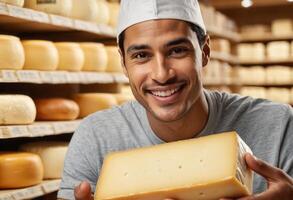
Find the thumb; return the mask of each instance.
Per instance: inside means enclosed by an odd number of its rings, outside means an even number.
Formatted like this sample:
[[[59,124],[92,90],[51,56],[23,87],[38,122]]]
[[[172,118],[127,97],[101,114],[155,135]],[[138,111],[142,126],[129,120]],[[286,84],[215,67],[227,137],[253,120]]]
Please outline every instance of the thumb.
[[[74,195],[76,200],[93,200],[93,198],[91,192],[91,188],[89,183],[85,181],[81,182],[74,190]]]

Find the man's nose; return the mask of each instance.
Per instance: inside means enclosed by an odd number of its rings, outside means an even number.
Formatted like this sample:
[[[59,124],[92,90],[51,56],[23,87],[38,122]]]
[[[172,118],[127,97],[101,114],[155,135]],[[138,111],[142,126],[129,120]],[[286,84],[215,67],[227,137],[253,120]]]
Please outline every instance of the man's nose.
[[[165,84],[175,77],[175,72],[172,68],[170,64],[167,59],[164,55],[159,54],[155,56],[154,64],[152,69],[151,76],[152,80],[160,84]]]

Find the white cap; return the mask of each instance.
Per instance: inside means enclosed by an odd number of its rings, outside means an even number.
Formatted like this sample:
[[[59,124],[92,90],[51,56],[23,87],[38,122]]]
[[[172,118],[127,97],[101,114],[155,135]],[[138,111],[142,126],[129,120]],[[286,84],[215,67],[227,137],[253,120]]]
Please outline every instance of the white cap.
[[[150,20],[159,19],[176,19],[186,21],[198,25],[206,34],[206,30],[201,13],[198,1],[196,0],[121,0],[120,12],[119,16],[117,32],[117,39],[121,33],[129,27],[135,24],[146,21]]]

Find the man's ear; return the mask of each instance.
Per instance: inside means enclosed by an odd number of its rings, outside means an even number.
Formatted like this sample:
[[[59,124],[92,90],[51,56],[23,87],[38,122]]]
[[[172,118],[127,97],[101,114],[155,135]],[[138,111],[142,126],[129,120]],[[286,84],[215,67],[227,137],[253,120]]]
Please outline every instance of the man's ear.
[[[206,35],[205,37],[205,41],[202,47],[202,66],[204,67],[208,64],[210,56],[210,39],[209,35]]]
[[[124,55],[121,50],[120,48],[118,49],[120,56],[120,60],[122,68],[123,68],[123,72],[128,79],[128,74],[125,64],[125,60]]]

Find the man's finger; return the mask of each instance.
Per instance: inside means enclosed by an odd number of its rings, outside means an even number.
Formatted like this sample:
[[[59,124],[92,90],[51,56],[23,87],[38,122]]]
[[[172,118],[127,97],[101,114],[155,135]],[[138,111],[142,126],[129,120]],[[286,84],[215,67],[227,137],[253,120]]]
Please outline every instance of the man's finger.
[[[91,188],[89,183],[85,181],[84,181],[82,182],[81,182],[79,186],[76,187],[74,191],[75,199],[78,200],[93,200],[93,198],[91,192]]]
[[[247,153],[245,156],[246,164],[247,162],[248,167],[265,178],[268,180],[266,181],[274,181],[272,182],[283,180],[286,178],[283,172],[279,169],[275,167],[270,165],[264,161],[261,160],[256,158],[250,154]]]

